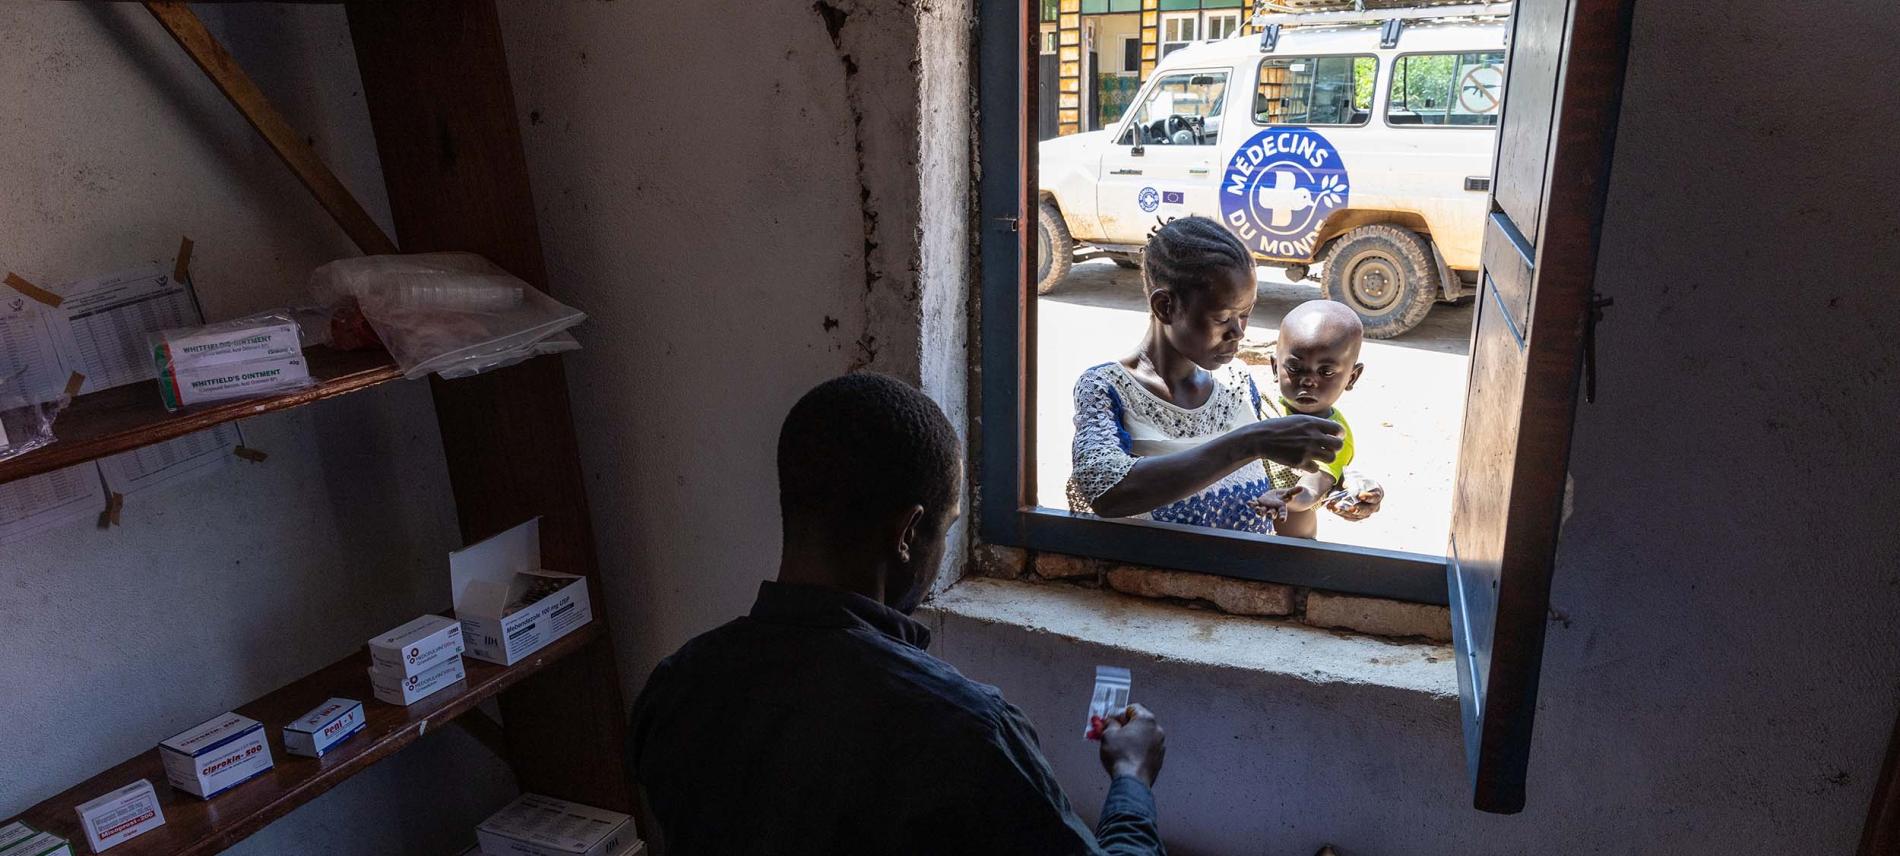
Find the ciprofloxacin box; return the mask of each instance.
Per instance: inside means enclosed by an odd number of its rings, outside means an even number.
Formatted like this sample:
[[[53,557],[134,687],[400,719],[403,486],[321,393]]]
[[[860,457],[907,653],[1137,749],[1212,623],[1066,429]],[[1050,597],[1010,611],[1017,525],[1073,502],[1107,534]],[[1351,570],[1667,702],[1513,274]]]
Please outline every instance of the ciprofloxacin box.
[[[462,628],[458,621],[436,615],[425,615],[391,630],[367,642],[371,663],[381,671],[407,677],[428,671],[450,658],[461,656],[465,649]]]
[[[296,721],[284,727],[283,737],[286,753],[320,759],[328,749],[363,730],[366,722],[361,702],[342,698],[332,698]]]
[[[525,794],[478,826],[477,833],[483,856],[614,856],[627,852],[639,843],[628,815],[534,794]]]
[[[273,762],[262,724],[253,719],[228,712],[166,740],[158,746],[168,780],[175,788],[206,800],[271,769]]]
[[[534,519],[449,555],[456,617],[460,620],[468,656],[509,666],[591,621],[591,605],[585,578],[540,568],[539,518]]]

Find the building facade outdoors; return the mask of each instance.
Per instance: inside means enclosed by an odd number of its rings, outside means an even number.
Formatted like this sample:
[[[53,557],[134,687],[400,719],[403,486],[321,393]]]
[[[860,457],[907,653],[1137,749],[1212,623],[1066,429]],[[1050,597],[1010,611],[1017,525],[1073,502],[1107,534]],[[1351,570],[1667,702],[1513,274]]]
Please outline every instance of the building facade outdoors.
[[[1040,132],[1044,138],[1106,128],[1118,120],[1130,104],[1140,84],[1164,55],[1192,43],[1251,33],[1256,0],[1041,0],[1042,91],[1046,94]]]

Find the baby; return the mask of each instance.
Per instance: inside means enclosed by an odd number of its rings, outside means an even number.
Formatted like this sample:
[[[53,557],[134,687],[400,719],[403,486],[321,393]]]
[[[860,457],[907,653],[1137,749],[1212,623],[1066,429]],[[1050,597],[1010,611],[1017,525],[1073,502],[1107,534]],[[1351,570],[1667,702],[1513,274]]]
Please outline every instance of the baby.
[[[1314,507],[1323,503],[1337,515],[1354,520],[1363,519],[1376,511],[1383,498],[1383,489],[1373,482],[1355,476],[1351,489],[1339,490],[1346,482],[1346,467],[1352,462],[1355,449],[1352,430],[1335,402],[1355,385],[1365,367],[1359,361],[1364,329],[1358,316],[1344,304],[1328,300],[1311,300],[1292,309],[1280,323],[1278,343],[1270,362],[1278,389],[1278,401],[1264,402],[1264,409],[1275,415],[1303,414],[1329,419],[1341,426],[1343,445],[1332,461],[1320,464],[1314,472],[1303,472],[1269,461],[1265,463],[1275,490],[1258,501],[1263,510],[1279,519],[1275,533],[1286,536],[1312,538],[1318,529]]]

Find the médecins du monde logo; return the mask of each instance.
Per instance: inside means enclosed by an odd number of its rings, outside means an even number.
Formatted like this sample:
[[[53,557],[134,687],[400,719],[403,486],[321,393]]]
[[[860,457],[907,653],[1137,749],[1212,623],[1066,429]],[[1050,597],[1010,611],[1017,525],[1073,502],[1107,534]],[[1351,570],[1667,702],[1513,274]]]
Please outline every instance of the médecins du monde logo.
[[[1334,146],[1321,135],[1307,128],[1279,127],[1260,131],[1237,150],[1222,177],[1220,196],[1222,221],[1250,248],[1267,257],[1305,259],[1311,256],[1317,234],[1329,214],[1345,206],[1350,196],[1346,166]]]

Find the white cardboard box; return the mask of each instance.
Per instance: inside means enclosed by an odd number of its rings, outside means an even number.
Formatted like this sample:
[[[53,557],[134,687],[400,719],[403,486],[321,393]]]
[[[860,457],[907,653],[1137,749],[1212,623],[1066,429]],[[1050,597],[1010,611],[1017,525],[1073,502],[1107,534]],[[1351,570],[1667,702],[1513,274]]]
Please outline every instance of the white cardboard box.
[[[534,794],[524,794],[478,826],[477,835],[484,856],[622,856],[639,843],[631,819],[628,815]]]
[[[39,832],[30,832],[28,836],[10,845],[0,846],[0,856],[75,856],[67,842],[49,833]]]
[[[0,827],[0,851],[35,835],[36,831],[22,823],[15,821]]]
[[[76,809],[92,852],[98,853],[164,825],[165,820],[154,789],[149,781],[142,779],[80,805]]]
[[[591,606],[585,578],[540,569],[539,517],[449,555],[456,616],[461,621],[468,657],[511,666],[530,654],[591,621]]]
[[[175,788],[206,800],[273,767],[273,762],[262,723],[234,713],[226,713],[162,742],[159,748],[168,779]]]
[[[459,657],[464,650],[462,627],[456,620],[436,615],[424,615],[367,642],[371,663],[382,671],[407,677],[425,672],[451,657]]]
[[[320,758],[329,748],[361,731],[367,725],[361,702],[349,699],[332,698],[298,720],[284,727],[283,738],[286,752],[306,757]]]
[[[404,675],[385,671],[373,666],[367,670],[375,697],[388,704],[411,705],[464,679],[466,673],[462,659],[458,656],[439,664],[429,671],[418,675]]]

